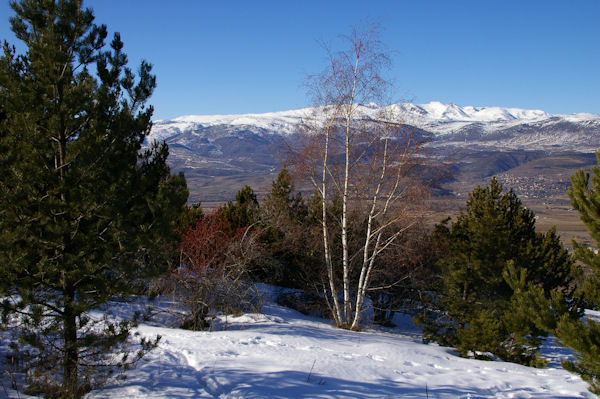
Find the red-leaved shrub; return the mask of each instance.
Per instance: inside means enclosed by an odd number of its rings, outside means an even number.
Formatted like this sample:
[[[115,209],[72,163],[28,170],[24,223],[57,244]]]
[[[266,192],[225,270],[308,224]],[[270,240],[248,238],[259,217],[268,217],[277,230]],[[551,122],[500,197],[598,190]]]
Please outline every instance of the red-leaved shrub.
[[[182,233],[180,248],[180,266],[179,273],[184,271],[189,273],[200,274],[219,272],[224,266],[227,260],[227,253],[232,243],[240,239],[244,233],[244,229],[234,229],[229,222],[222,217],[220,209],[212,213],[204,216],[188,229]]]
[[[260,250],[255,238],[246,228],[234,228],[222,215],[220,209],[212,213],[203,216],[181,233],[180,256],[178,264],[173,267],[170,274],[156,283],[154,289],[155,293],[172,295],[176,301],[185,306],[180,327],[199,331],[209,325],[207,320],[210,312],[237,313],[250,309],[255,310],[259,306],[255,286],[247,281],[247,266],[259,256]]]

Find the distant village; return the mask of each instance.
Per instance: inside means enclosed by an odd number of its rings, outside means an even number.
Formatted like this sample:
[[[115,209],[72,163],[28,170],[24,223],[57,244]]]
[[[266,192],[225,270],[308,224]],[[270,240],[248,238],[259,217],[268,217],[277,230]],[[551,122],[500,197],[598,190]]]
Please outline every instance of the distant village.
[[[562,180],[557,181],[555,175],[551,178],[540,175],[536,176],[515,176],[509,173],[504,173],[497,176],[498,181],[502,183],[505,188],[512,188],[519,197],[523,199],[545,199],[556,196],[565,195],[571,185],[570,179]]]

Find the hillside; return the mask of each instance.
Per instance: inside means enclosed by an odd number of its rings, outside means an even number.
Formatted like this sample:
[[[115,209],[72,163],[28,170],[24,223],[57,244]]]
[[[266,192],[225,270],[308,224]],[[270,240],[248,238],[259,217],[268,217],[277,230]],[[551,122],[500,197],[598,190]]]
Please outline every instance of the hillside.
[[[548,368],[537,369],[500,361],[484,361],[461,358],[450,348],[422,344],[419,330],[414,327],[409,316],[395,317],[397,327],[368,329],[362,332],[352,332],[334,328],[329,321],[310,317],[276,304],[267,295],[262,314],[246,314],[236,317],[219,316],[214,321],[212,331],[193,332],[169,327],[168,318],[154,317],[152,322],[139,325],[138,332],[145,336],[162,335],[160,345],[133,369],[126,373],[126,379],[113,379],[105,386],[86,395],[86,399],[123,398],[133,399],[150,398],[158,399],[209,398],[495,398],[593,398],[582,379],[561,369],[560,360],[569,354],[547,338],[542,354],[551,360]],[[0,397],[33,398],[10,390],[10,373],[2,373]],[[115,317],[132,312],[132,306],[114,302],[107,311]]]
[[[197,332],[168,328],[166,322],[145,324],[138,327],[141,334],[151,336],[159,334],[163,337],[158,348],[134,370],[129,371],[125,381],[113,381],[107,386],[88,395],[88,399],[111,398],[391,398],[472,398],[593,398],[581,378],[564,371],[558,363],[567,353],[547,339],[543,354],[552,360],[547,369],[537,369],[499,361],[492,362],[460,358],[449,348],[422,344],[419,330],[413,327],[409,317],[397,317],[395,329],[370,329],[359,333],[336,329],[326,320],[312,318],[276,304],[267,295],[262,314],[247,314],[237,317],[217,317],[212,331]],[[110,310],[116,315],[126,310],[114,305]]]
[[[531,161],[564,154],[582,161],[578,165],[589,166],[590,154],[600,147],[600,115],[592,114],[555,115],[536,110],[493,107],[460,107],[456,105],[433,102],[419,105],[407,103],[395,104],[390,106],[409,128],[417,131],[421,137],[427,138],[431,156],[437,157],[441,163],[452,166],[453,176],[451,180],[462,184],[447,187],[455,194],[465,193],[491,176],[522,166],[521,173]],[[156,121],[147,142],[164,139],[169,145],[171,153],[169,161],[174,171],[183,171],[186,175],[192,195],[190,201],[200,201],[210,206],[230,199],[243,184],[251,184],[259,193],[267,187],[285,159],[285,147],[293,144],[302,134],[301,122],[311,118],[311,108],[263,114],[188,116],[167,120]],[[375,104],[360,106],[360,112],[366,118],[372,117],[379,109]],[[566,176],[573,172],[572,165],[565,165],[562,169]]]

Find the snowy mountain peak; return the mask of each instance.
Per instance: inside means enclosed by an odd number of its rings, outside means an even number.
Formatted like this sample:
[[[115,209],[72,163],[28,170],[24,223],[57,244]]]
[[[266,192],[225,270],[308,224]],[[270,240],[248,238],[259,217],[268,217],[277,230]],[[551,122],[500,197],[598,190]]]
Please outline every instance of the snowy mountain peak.
[[[385,107],[396,114],[404,123],[414,126],[431,135],[438,144],[460,142],[464,145],[506,148],[527,148],[530,144],[540,149],[568,148],[578,151],[589,151],[597,148],[597,133],[600,128],[600,114],[582,114],[564,115],[550,114],[540,110],[503,107],[490,107],[462,106],[434,101],[425,104],[399,103]],[[147,142],[156,140],[188,146],[200,139],[212,142],[218,137],[235,137],[241,134],[252,134],[261,137],[288,136],[301,132],[301,122],[314,115],[315,108],[300,109],[256,114],[218,115],[188,115],[169,120],[156,121]],[[363,117],[375,117],[382,108],[375,103],[358,105],[357,114]]]
[[[540,110],[532,110],[516,108],[460,106],[452,103],[447,104],[435,101],[424,104],[402,103],[390,105],[407,123],[413,123],[429,125],[441,123],[465,122],[534,121],[556,116]],[[250,125],[269,130],[276,129],[283,133],[287,133],[287,129],[295,127],[301,120],[311,114],[312,108],[299,109],[256,114],[205,115],[190,115],[178,117],[171,120],[163,120],[155,121],[156,126],[175,125],[184,126],[189,124],[206,127],[218,125],[231,125],[235,126]],[[377,112],[380,108],[376,103],[371,103],[358,106],[361,112],[368,115]]]
[[[309,114],[310,108],[284,111],[255,114],[241,114],[219,115],[192,115],[182,116],[169,121],[158,121],[161,123],[169,122],[182,123],[191,123],[204,126],[227,125],[253,125],[265,128],[270,128],[274,125],[279,125],[294,124],[298,123],[301,118]]]
[[[440,102],[431,102],[420,106],[425,109],[430,117],[441,120],[459,121],[471,119],[469,115],[459,106],[452,103],[448,104],[444,104]]]
[[[428,148],[441,157],[453,154],[483,153],[488,154],[516,151],[551,152],[593,153],[600,148],[600,115],[594,114],[554,115],[543,111],[514,108],[462,106],[437,102],[424,104],[400,103],[389,105],[385,110],[375,104],[357,104],[355,117],[360,118],[378,118],[381,110],[396,115],[416,136],[424,139]],[[170,150],[169,161],[173,171],[184,171],[189,179],[202,187],[208,181],[223,185],[223,176],[267,176],[279,168],[281,159],[277,155],[278,151],[301,140],[302,122],[313,119],[318,109],[301,109],[258,114],[222,115],[190,115],[168,120],[155,121],[151,133],[146,140],[146,144],[156,141],[166,141]],[[212,197],[208,194],[192,193],[194,199],[216,198],[220,201],[232,198],[235,192],[219,186]]]
[[[452,103],[446,104],[439,102],[430,102],[416,106],[425,112],[418,112],[424,118],[435,120],[442,122],[487,122],[501,121],[522,120],[537,120],[551,117],[552,115],[540,110],[532,110],[516,108],[492,107],[480,107],[468,106],[462,107]],[[406,109],[412,111],[415,107]]]

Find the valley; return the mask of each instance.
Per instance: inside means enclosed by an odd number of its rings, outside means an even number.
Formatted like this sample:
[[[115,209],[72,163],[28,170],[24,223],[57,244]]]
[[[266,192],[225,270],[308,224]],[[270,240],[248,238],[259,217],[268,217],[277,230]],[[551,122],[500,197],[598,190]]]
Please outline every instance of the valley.
[[[581,168],[588,170],[597,163],[594,151],[600,148],[600,115],[590,114],[554,115],[541,111],[493,107],[460,107],[456,105],[435,102],[419,105],[404,103],[391,105],[410,131],[427,141],[425,156],[441,176],[434,185],[432,192],[432,223],[457,213],[474,187],[487,184],[493,175],[506,187],[513,189],[526,206],[534,210],[538,217],[538,229],[545,230],[555,225],[567,245],[573,238],[591,243],[588,235],[576,212],[571,209],[567,191],[570,186],[569,176]],[[312,116],[310,108],[263,114],[187,116],[165,121],[156,121],[147,142],[164,139],[170,146],[169,162],[173,171],[185,173],[190,193],[189,203],[201,202],[204,208],[213,209],[234,197],[236,192],[246,184],[251,186],[260,198],[270,190],[272,181],[287,158],[286,154],[302,137],[302,125]],[[379,108],[372,104],[360,106],[364,118],[369,118]],[[308,184],[297,182],[297,188],[308,195],[313,191]]]

